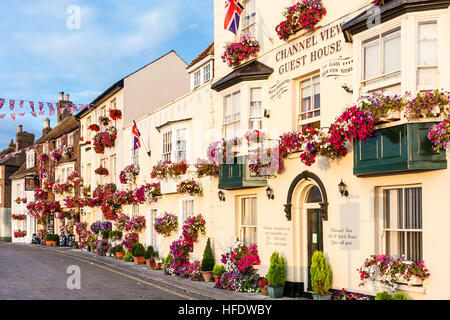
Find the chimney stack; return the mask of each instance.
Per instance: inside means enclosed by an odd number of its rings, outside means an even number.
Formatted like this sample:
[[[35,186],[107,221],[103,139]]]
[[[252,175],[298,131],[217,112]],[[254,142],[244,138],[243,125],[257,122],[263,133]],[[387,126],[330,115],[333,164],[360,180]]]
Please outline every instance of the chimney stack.
[[[18,151],[30,146],[34,143],[34,138],[35,138],[34,134],[23,131],[23,129],[22,125],[18,125],[18,131],[16,134],[16,143],[15,148],[16,146],[16,151]]]
[[[69,94],[65,94],[65,101],[69,101]]]
[[[13,139],[11,139],[8,147],[13,147],[14,149],[15,145],[13,141]]]
[[[64,97],[64,92],[60,92],[60,96],[59,100],[62,101],[63,101]]]
[[[45,124],[45,125],[42,131],[42,136],[44,136],[48,134],[52,129],[50,126],[50,119],[48,118],[46,118],[44,122]]]
[[[63,108],[63,112],[60,114],[58,111],[57,116],[57,125],[58,125],[64,120],[67,118],[69,118],[71,115],[68,109],[66,108],[65,107],[66,104],[70,106],[71,102],[69,99],[69,94],[65,94],[65,98],[64,96],[64,92],[60,92],[60,103],[64,102],[64,104],[60,106]]]

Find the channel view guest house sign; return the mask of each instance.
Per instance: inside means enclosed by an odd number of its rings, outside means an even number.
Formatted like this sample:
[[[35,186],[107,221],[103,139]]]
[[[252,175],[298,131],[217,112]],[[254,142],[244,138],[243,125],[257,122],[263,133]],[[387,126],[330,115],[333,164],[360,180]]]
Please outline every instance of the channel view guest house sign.
[[[278,69],[279,74],[282,75],[312,63],[317,62],[325,58],[341,52],[344,43],[342,33],[342,23],[325,28],[324,29],[309,36],[302,38],[291,43],[286,47],[276,52],[275,57],[277,64],[279,64]],[[339,36],[343,39],[338,39]]]

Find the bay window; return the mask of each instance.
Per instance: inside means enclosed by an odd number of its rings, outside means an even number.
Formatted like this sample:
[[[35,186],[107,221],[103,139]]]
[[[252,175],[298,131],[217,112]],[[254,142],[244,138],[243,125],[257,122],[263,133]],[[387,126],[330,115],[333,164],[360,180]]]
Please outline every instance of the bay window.
[[[261,130],[262,128],[263,113],[262,104],[262,90],[259,86],[259,88],[251,88],[250,91],[250,107],[249,126],[249,130]]]
[[[162,160],[165,161],[179,162],[184,161],[188,161],[188,128],[179,126],[171,129],[167,131],[162,134]]]
[[[367,40],[363,44],[363,59],[364,63],[363,70],[363,85],[369,85],[388,80],[397,79],[400,81],[401,71],[401,33],[400,28],[396,28]]]
[[[428,21],[426,22],[420,22],[418,25],[417,66],[417,90],[427,90],[436,89],[438,85],[437,37],[437,21]]]
[[[183,128],[184,129],[178,129],[174,132],[176,132],[175,154],[175,160],[178,162],[185,161],[187,158],[187,153],[186,155],[187,149],[187,139],[186,134],[187,136],[187,129]]]
[[[163,145],[162,160],[165,161],[171,161],[172,147],[172,131],[170,131],[163,134],[163,140],[162,147]]]
[[[224,135],[226,139],[230,139],[239,136],[240,125],[240,90],[224,97],[224,120],[223,124],[224,130]]]

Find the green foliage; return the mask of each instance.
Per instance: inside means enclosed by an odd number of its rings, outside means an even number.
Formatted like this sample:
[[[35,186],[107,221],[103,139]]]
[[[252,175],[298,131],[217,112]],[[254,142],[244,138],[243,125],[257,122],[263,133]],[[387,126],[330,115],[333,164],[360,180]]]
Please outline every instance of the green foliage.
[[[45,241],[53,241],[53,234],[47,234],[45,238]]]
[[[119,244],[119,245],[114,246],[112,249],[112,251],[113,253],[124,252],[123,246]]]
[[[208,238],[207,243],[204,250],[203,257],[201,265],[201,271],[212,271],[215,263],[214,262],[214,258],[211,247],[210,238]]]
[[[60,238],[58,234],[53,234],[52,238],[53,238],[52,242],[53,241],[59,242]]]
[[[312,261],[310,270],[311,280],[312,287],[314,292],[319,295],[324,295],[328,294],[331,287],[331,280],[332,274],[331,269],[322,251],[315,251],[312,257]]]
[[[128,252],[124,255],[123,260],[123,261],[128,262],[133,262],[133,260],[131,252]]]
[[[102,239],[108,239],[110,236],[110,230],[103,230],[99,233],[101,233]]]
[[[212,275],[221,276],[222,276],[222,275],[226,270],[224,266],[222,265],[214,265],[212,272]]]
[[[131,250],[131,253],[133,257],[142,257],[144,256],[146,251],[145,250],[144,246],[140,243],[139,242],[134,244]]]
[[[162,270],[165,271],[166,267],[167,264],[171,262],[172,262],[173,259],[172,258],[171,254],[169,253],[166,258],[165,258],[162,266]]]
[[[393,300],[410,300],[410,298],[403,292],[398,292],[393,295]]]
[[[155,252],[153,247],[150,245],[149,247],[148,245],[146,252],[145,250],[144,259],[146,259],[146,260],[151,258],[152,256],[153,258],[154,252]]]
[[[375,300],[410,300],[410,299],[406,294],[402,292],[398,292],[393,295],[392,296],[388,291],[378,292],[375,298]]]
[[[112,231],[109,231],[109,238],[113,239],[112,240],[112,241],[116,241],[121,240],[123,235],[122,231],[116,230]]]
[[[281,258],[278,252],[273,252],[270,259],[270,265],[269,270],[267,274],[267,279],[270,286],[275,287],[284,287],[286,280],[286,261],[282,256]]]
[[[72,245],[72,248],[77,249],[79,249],[79,245],[78,242],[74,242]]]

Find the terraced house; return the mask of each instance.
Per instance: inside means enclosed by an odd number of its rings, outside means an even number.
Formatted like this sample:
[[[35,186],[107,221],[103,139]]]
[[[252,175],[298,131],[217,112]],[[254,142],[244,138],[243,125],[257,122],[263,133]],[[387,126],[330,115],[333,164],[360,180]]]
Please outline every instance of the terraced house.
[[[414,299],[445,299],[449,297],[448,256],[444,236],[449,223],[450,173],[448,169],[448,152],[439,141],[437,126],[445,126],[449,115],[449,65],[445,58],[450,41],[450,1],[385,0],[377,2],[362,0],[342,2],[329,0],[279,1],[249,0],[242,2],[214,0],[214,41],[188,65],[173,51],[114,84],[92,102],[93,106],[75,116],[80,122],[80,173],[90,194],[86,199],[78,199],[82,221],[89,227],[96,222],[116,221],[130,231],[123,239],[128,245],[133,228],[140,243],[153,246],[163,258],[175,250],[192,261],[201,259],[206,241],[210,237],[216,264],[237,238],[247,245],[257,244],[260,263],[253,261],[260,276],[267,274],[272,253],[278,251],[288,262],[284,296],[310,296],[313,291],[310,269],[315,251],[323,251],[332,269],[331,288],[373,295],[388,288],[402,291]],[[394,263],[407,279],[379,278],[378,265],[401,258]],[[301,25],[292,24],[290,17],[304,11]],[[161,221],[178,222],[178,228],[162,229]],[[180,264],[169,271],[181,275]]]

